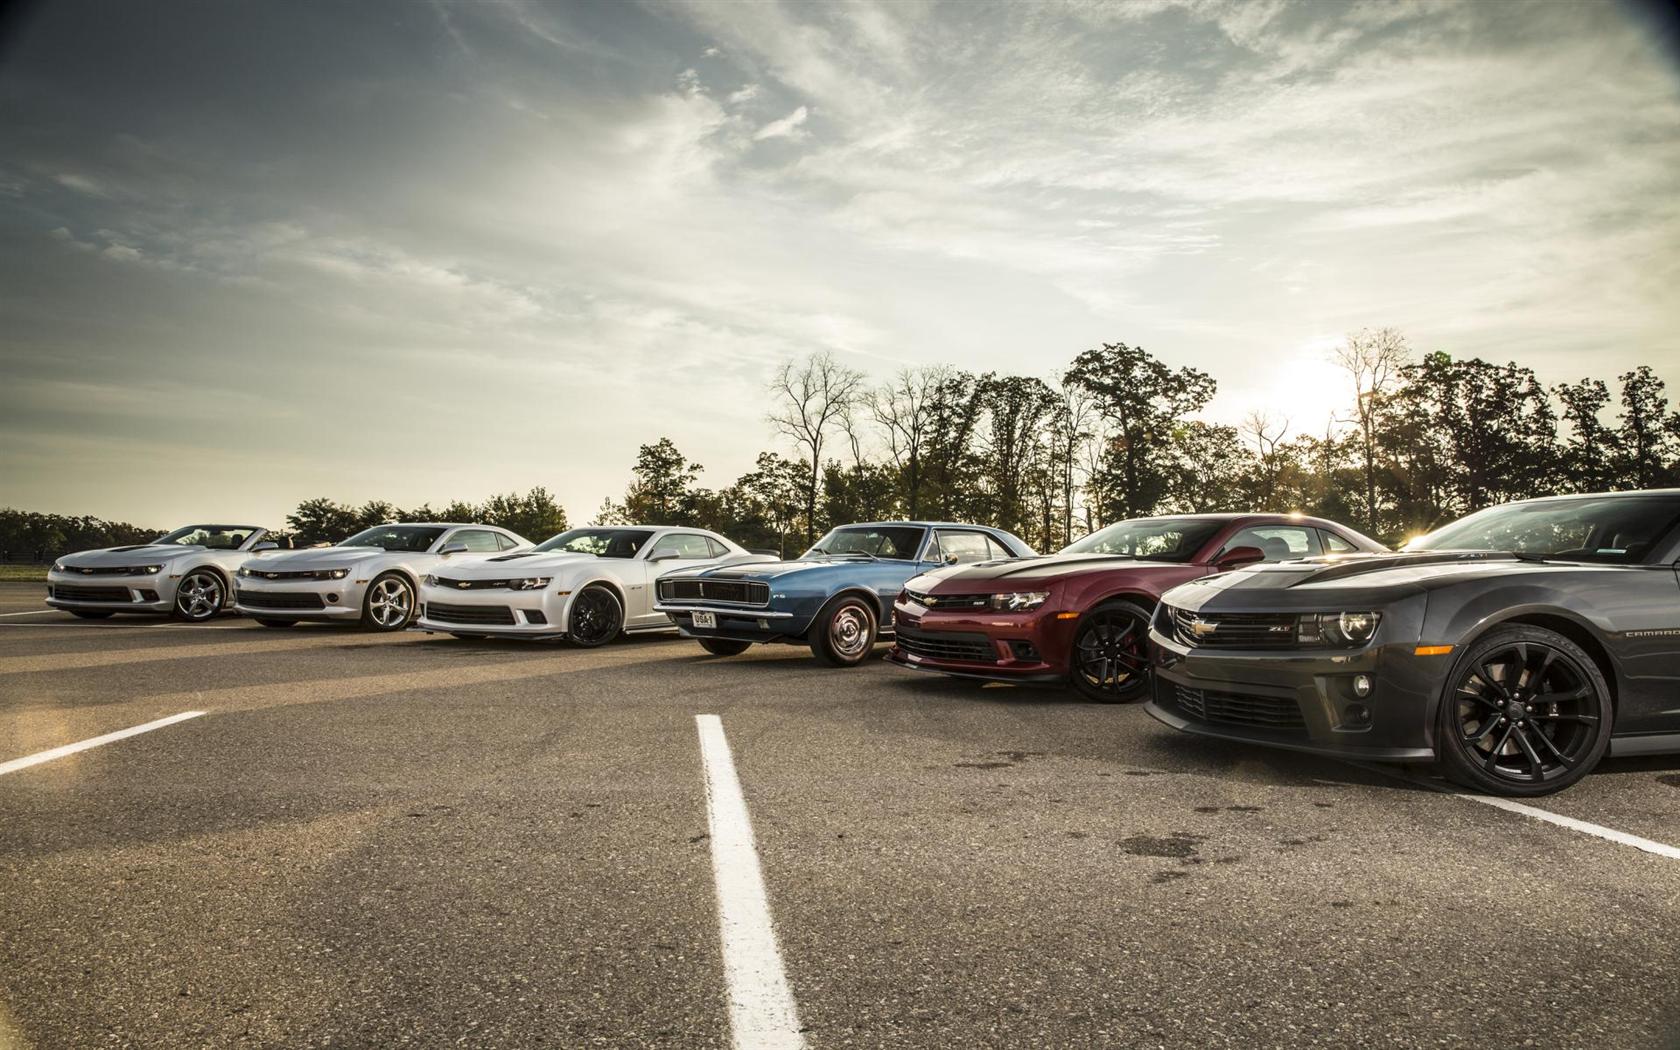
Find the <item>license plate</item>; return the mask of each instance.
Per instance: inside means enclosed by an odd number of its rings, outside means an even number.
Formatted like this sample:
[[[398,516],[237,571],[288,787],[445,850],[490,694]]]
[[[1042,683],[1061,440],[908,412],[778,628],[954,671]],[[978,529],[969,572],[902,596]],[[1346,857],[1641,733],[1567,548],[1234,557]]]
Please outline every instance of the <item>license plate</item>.
[[[693,615],[693,625],[695,628],[716,629],[716,614],[708,612],[695,612]]]

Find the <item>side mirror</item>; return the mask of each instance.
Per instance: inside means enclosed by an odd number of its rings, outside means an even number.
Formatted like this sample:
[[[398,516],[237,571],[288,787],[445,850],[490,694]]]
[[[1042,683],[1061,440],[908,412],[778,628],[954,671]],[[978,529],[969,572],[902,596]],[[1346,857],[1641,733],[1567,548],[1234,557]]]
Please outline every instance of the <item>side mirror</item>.
[[[457,542],[444,545],[437,553],[444,556],[460,553],[464,553],[468,551],[468,547],[465,543]]]
[[[1229,549],[1215,559],[1215,567],[1222,571],[1236,568],[1265,561],[1265,554],[1260,548],[1251,546],[1240,546]]]
[[[280,549],[280,545],[272,541],[263,541],[254,545],[251,549],[252,552],[256,552]]]

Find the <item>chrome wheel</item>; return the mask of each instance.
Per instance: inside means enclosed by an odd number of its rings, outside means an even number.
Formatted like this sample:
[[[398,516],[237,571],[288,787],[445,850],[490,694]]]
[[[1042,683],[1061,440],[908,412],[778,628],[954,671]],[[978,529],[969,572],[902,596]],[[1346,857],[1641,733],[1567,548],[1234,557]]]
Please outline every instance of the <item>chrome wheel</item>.
[[[855,605],[848,605],[839,610],[831,620],[828,630],[831,647],[837,655],[853,660],[866,651],[872,643],[873,627],[865,610]]]
[[[366,602],[367,617],[371,625],[381,630],[395,630],[406,626],[412,615],[414,607],[414,593],[407,581],[399,576],[385,576],[375,581],[369,590]]]
[[[206,620],[221,610],[225,591],[220,578],[211,572],[201,570],[188,574],[177,587],[175,603],[177,614],[183,619],[193,621]]]

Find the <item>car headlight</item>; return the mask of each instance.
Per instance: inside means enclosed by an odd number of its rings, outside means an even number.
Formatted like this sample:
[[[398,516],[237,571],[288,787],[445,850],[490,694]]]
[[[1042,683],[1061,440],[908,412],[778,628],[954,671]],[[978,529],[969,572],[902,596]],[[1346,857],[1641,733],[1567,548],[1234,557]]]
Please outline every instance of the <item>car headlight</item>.
[[[507,582],[510,590],[537,590],[546,587],[552,579],[548,577],[531,577],[533,578],[512,579]]]
[[[1368,643],[1373,637],[1381,618],[1379,613],[1370,611],[1347,611],[1336,613],[1305,614],[1299,619],[1297,640],[1304,643],[1327,642],[1332,645],[1344,647],[1356,647]]]
[[[992,609],[1006,611],[1024,611],[1036,608],[1045,603],[1049,597],[1049,591],[1030,591],[995,594],[990,597],[989,604]]]
[[[154,575],[160,573],[163,567],[161,564],[145,565],[140,567],[141,572],[148,575]]]
[[[57,572],[65,572],[66,568],[62,562],[54,562],[51,568],[52,571]]]
[[[349,568],[336,568],[338,569],[325,570],[322,574],[323,577],[329,579],[342,579],[347,577],[350,573]]]
[[[236,575],[243,578],[251,577],[254,574],[252,570],[246,567],[242,567],[237,570]]]

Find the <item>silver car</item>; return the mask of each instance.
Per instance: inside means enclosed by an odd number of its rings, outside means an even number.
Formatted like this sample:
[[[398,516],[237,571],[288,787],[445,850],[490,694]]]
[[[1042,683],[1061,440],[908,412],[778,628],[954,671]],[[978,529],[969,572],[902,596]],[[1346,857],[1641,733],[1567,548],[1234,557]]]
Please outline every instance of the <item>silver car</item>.
[[[204,622],[224,610],[231,589],[230,584],[239,568],[256,553],[279,548],[261,526],[198,524],[177,529],[148,544],[113,547],[70,554],[56,562],[49,571],[46,604],[84,618],[106,618],[118,612],[164,614],[189,622]]]
[[[496,554],[530,546],[528,540],[497,526],[455,523],[399,523],[371,527],[332,546],[273,554],[250,560],[238,573],[234,607],[266,627],[289,627],[301,620],[328,621],[357,621],[378,632],[407,628],[417,609],[418,580],[456,554]]]

